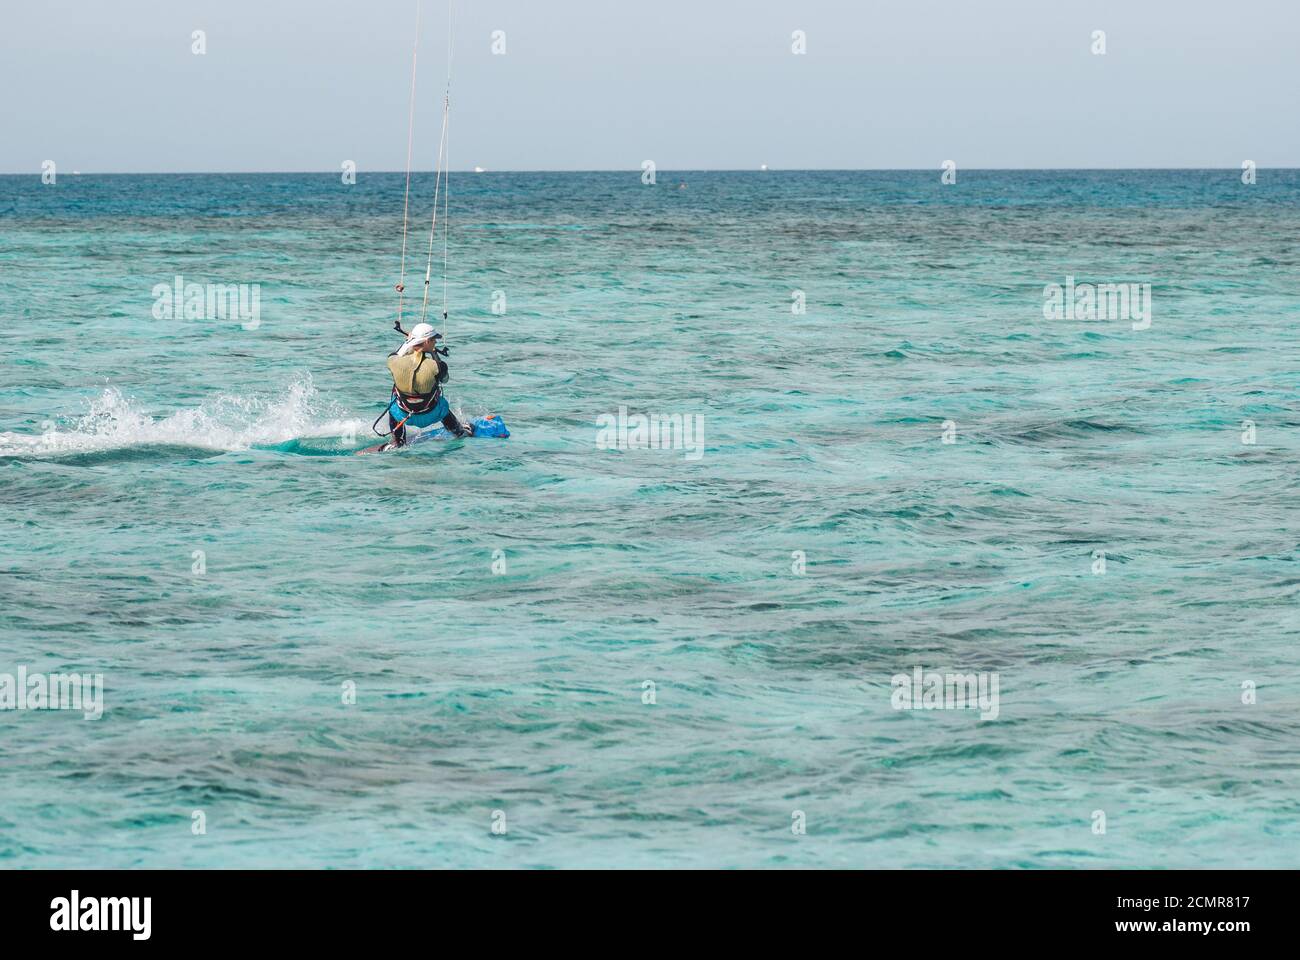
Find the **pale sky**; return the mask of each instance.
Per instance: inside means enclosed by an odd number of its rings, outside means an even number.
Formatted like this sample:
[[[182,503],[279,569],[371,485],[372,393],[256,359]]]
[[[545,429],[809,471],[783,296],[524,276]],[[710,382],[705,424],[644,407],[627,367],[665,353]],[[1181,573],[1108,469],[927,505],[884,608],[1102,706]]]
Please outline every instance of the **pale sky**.
[[[1299,1],[1276,0],[1231,5],[1213,0],[678,0],[457,0],[450,155],[455,170],[481,165],[489,170],[636,169],[648,158],[662,169],[928,168],[953,160],[962,168],[1183,167],[1300,166]],[[353,159],[361,171],[404,169],[411,52],[418,0],[3,0],[0,15],[0,173],[37,173],[48,158],[63,172],[330,171]],[[416,147],[416,168],[432,168],[446,68],[447,0],[424,0]],[[191,33],[206,30],[206,55],[193,55]],[[1105,30],[1107,54],[1091,53],[1093,30]],[[505,31],[506,54],[492,54],[492,31]],[[806,55],[790,52],[795,30],[806,33]]]

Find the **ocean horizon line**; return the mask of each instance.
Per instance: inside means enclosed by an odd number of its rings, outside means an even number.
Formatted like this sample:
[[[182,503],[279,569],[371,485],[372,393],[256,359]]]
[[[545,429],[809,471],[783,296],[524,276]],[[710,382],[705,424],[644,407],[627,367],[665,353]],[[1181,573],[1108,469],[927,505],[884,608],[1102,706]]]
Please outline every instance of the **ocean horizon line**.
[[[739,173],[887,173],[942,172],[943,166],[929,167],[874,167],[852,168],[833,167],[719,168],[680,168],[658,167],[657,173],[689,174]],[[1155,167],[957,167],[963,173],[982,172],[1013,173],[1057,173],[1080,172],[1086,173],[1165,172],[1238,172],[1241,166],[1198,166],[1176,167],[1159,166]],[[185,171],[77,171],[68,171],[65,176],[268,176],[301,175],[338,176],[339,170],[207,170]],[[507,168],[478,170],[470,168],[449,171],[457,173],[486,175],[493,174],[564,174],[619,173],[640,174],[640,167],[588,168],[523,169]],[[0,177],[41,177],[40,168],[27,172],[0,172]],[[405,170],[376,170],[358,170],[364,174],[405,175]],[[1257,169],[1284,171],[1300,170],[1300,166],[1273,166],[1257,165]],[[410,172],[422,174],[436,173],[434,169],[418,168]]]

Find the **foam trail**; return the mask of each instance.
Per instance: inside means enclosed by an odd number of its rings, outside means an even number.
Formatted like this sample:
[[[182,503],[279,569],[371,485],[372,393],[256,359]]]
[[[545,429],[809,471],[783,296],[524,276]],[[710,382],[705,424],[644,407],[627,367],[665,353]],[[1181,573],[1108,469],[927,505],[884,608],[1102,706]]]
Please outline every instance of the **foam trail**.
[[[191,409],[181,410],[160,419],[145,413],[139,403],[112,386],[90,403],[88,412],[65,427],[54,425],[42,434],[0,433],[0,456],[53,456],[148,446],[175,446],[226,451],[242,450],[257,446],[269,446],[304,437],[334,437],[351,442],[365,434],[369,422],[348,417],[345,411],[320,396],[309,375],[292,382],[278,398],[222,394]]]

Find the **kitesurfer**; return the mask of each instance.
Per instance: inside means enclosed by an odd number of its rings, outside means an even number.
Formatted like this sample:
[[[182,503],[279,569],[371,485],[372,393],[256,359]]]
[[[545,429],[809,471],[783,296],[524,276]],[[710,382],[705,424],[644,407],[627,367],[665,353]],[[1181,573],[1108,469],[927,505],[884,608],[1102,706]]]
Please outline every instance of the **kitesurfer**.
[[[436,346],[439,336],[429,323],[418,323],[410,331],[402,347],[390,355],[387,362],[394,383],[393,394],[387,411],[391,435],[390,447],[400,447],[406,444],[406,426],[425,428],[439,422],[453,437],[473,436],[473,425],[461,423],[451,411],[441,388],[448,378],[448,366],[442,358],[447,353]]]

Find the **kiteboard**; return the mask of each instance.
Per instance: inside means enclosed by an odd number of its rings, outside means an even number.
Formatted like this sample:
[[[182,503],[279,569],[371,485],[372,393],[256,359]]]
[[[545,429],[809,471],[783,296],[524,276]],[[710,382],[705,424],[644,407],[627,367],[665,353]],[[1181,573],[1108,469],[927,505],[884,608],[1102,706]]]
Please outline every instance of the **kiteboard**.
[[[474,431],[473,436],[462,439],[494,438],[504,439],[510,437],[510,432],[499,415],[494,414],[483,417],[476,418],[471,421]],[[442,427],[417,434],[410,435],[406,446],[411,447],[428,441],[457,439],[457,437]],[[400,449],[385,442],[357,451],[357,455],[387,452]]]

